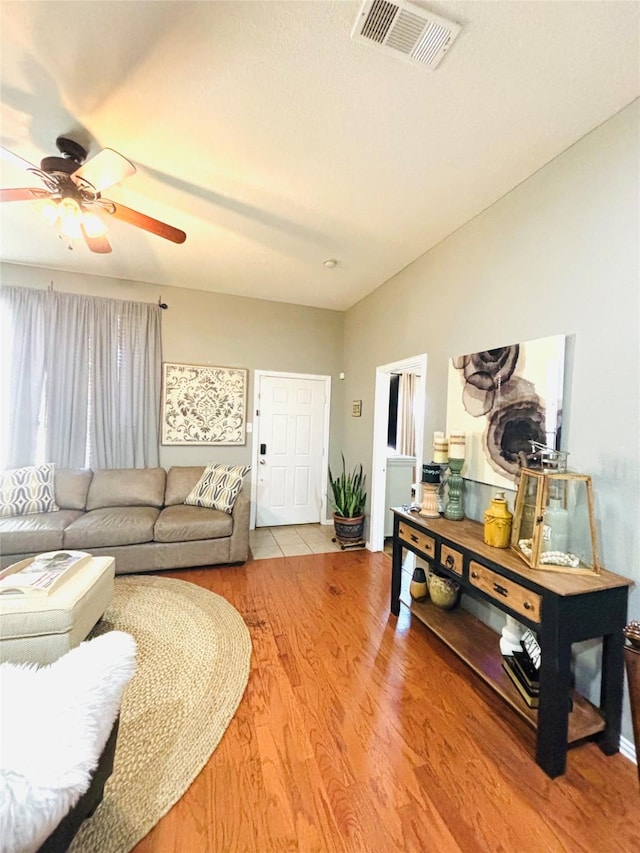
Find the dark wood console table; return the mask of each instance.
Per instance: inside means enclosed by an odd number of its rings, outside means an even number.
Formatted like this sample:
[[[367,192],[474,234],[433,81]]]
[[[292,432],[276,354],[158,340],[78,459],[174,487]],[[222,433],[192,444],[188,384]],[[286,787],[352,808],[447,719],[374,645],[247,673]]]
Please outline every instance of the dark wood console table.
[[[535,711],[526,705],[503,669],[498,635],[466,610],[443,611],[430,603],[411,602],[411,611],[490,685],[536,732],[536,761],[551,778],[565,773],[567,745],[594,736],[605,755],[617,752],[619,747],[624,671],[624,639],[629,579],[604,570],[596,575],[578,575],[531,569],[510,549],[497,549],[484,544],[482,525],[470,520],[450,521],[443,518],[427,519],[416,513],[393,507],[394,517],[391,612],[399,615],[403,548],[413,552],[459,583],[464,593],[488,602],[536,632],[541,648],[539,708]],[[571,694],[571,644],[599,637],[603,638],[600,707],[596,707],[578,693]]]

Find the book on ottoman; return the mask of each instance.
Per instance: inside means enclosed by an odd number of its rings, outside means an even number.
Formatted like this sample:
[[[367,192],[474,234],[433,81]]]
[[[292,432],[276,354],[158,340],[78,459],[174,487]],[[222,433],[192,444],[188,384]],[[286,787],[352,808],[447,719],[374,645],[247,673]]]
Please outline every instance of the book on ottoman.
[[[82,551],[51,551],[18,562],[0,571],[0,595],[13,595],[48,594],[63,580],[71,576],[83,565],[87,564],[91,559],[91,555]]]

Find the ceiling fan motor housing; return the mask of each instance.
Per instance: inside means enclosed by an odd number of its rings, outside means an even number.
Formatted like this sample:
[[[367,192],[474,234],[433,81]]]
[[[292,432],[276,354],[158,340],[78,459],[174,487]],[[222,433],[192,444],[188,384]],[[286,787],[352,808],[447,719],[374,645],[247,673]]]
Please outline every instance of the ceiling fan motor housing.
[[[71,175],[79,168],[80,164],[74,160],[53,156],[46,157],[41,160],[40,167],[43,172],[50,173],[56,172]]]
[[[69,175],[73,174],[80,166],[86,158],[87,152],[85,148],[78,143],[64,136],[59,136],[56,140],[56,145],[63,157],[51,156],[53,157],[46,157],[41,161],[40,168],[46,173],[57,172]]]

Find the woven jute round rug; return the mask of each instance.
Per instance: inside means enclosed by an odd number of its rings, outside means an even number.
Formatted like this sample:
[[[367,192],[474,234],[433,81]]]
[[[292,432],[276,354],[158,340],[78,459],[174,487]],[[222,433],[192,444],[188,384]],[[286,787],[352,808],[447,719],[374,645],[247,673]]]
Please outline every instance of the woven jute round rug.
[[[250,674],[251,638],[242,617],[224,598],[185,581],[153,576],[116,577],[113,601],[93,635],[115,629],[132,634],[138,643],[137,668],[123,699],[113,774],[106,784],[104,799],[92,817],[84,822],[70,849],[71,853],[125,853],[136,845],[189,787],[219,743],[243,695]]]

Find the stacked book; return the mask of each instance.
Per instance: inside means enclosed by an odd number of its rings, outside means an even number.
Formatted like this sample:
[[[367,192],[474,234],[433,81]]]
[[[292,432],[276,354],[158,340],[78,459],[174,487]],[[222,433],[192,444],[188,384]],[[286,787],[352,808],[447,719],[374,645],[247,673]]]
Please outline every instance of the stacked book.
[[[523,643],[522,651],[514,650],[512,654],[503,656],[503,667],[509,676],[527,705],[531,708],[537,708],[539,696],[539,675],[538,668],[530,656]]]

